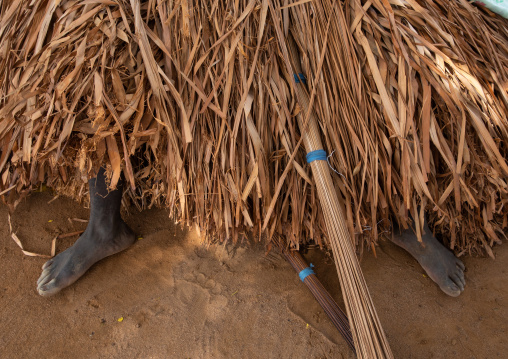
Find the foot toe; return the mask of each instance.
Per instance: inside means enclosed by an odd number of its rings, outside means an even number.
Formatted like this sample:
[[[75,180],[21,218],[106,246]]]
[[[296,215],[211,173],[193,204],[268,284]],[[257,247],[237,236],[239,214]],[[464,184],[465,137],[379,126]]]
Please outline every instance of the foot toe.
[[[37,281],[37,285],[41,285],[40,284],[48,281],[45,279],[47,279],[51,272],[50,270],[46,269],[45,271],[44,269],[40,276],[38,280]]]
[[[464,287],[465,287],[466,284],[465,279],[464,272],[462,270],[458,270],[457,273],[457,275]]]
[[[447,294],[448,295],[454,297],[458,297],[461,293],[462,292],[460,288],[449,278],[448,278],[443,285],[440,286],[441,290]]]
[[[465,270],[465,266],[461,260],[457,258],[456,259],[456,265],[463,271]]]
[[[450,276],[451,280],[459,287],[462,292],[464,289],[464,285],[459,276],[455,273],[451,275]]]
[[[44,270],[50,266],[54,261],[54,257],[53,259],[51,259],[44,263],[43,267],[42,265],[42,270]]]
[[[54,278],[46,284],[38,286],[38,292],[41,296],[45,296],[45,297],[53,295],[57,293],[61,290],[61,288],[57,286],[57,283],[56,278]]]

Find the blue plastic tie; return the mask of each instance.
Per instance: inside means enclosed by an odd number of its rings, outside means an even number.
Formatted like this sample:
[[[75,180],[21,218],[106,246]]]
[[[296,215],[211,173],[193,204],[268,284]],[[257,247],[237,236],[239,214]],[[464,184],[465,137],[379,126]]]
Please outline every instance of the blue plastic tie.
[[[299,272],[299,276],[302,282],[304,282],[305,278],[310,275],[313,274],[315,274],[312,268],[314,267],[312,263],[311,262],[310,267],[308,267]]]
[[[302,73],[298,73],[300,74],[294,74],[294,79],[297,84],[301,82],[301,83],[306,84],[306,78],[304,74]]]
[[[307,153],[306,157],[307,161],[307,163],[310,163],[317,160],[322,160],[327,161],[327,158],[326,151],[321,149],[322,150],[317,150]]]

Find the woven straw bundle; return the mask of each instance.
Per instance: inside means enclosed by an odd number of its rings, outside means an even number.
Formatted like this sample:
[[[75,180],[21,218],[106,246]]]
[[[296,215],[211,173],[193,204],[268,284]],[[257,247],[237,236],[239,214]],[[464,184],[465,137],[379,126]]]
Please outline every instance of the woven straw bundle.
[[[165,205],[180,222],[195,226],[208,240],[237,240],[249,232],[260,235],[284,234],[295,248],[311,239],[325,247],[327,237],[322,213],[296,118],[310,115],[297,101],[294,84],[304,82],[313,113],[318,117],[322,143],[334,172],[333,181],[347,215],[347,228],[361,251],[366,245],[374,249],[379,238],[389,233],[391,218],[406,225],[410,214],[416,221],[416,234],[420,237],[425,208],[435,232],[457,253],[490,253],[493,243],[501,241],[508,219],[507,163],[508,53],[507,20],[461,0],[371,0],[365,1],[289,0],[149,0],[90,0],[80,1],[2,0],[0,8],[0,194],[14,206],[22,196],[43,183],[77,199],[86,198],[87,182],[105,164],[112,189],[123,174],[128,184],[124,199],[141,208]],[[303,76],[292,74],[287,49],[289,35],[294,38],[300,55]]]

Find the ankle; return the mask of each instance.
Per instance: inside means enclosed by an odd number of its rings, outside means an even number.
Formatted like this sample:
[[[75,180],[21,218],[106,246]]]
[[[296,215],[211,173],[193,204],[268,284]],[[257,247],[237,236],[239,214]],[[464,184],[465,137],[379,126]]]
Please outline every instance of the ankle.
[[[84,234],[87,234],[94,237],[103,238],[108,238],[115,235],[122,228],[123,221],[121,217],[117,217],[95,218],[91,217],[87,227]]]

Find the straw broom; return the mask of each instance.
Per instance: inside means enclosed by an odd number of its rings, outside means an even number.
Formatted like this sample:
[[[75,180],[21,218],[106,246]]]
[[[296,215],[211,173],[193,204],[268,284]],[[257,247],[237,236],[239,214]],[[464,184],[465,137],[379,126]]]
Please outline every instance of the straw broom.
[[[333,324],[341,334],[352,351],[356,353],[348,320],[346,316],[338,305],[321,283],[313,271],[306,275],[302,280],[307,286],[313,295],[330,319]],[[272,241],[295,270],[299,274],[310,268],[305,261],[299,252],[288,250],[286,240],[277,234],[272,237]]]
[[[392,358],[393,356],[375,309],[359,264],[345,220],[344,214],[335,191],[326,156],[324,160],[315,160],[310,163],[319,198],[324,215],[329,242],[332,249],[348,315],[352,322],[352,331],[358,358]],[[297,116],[298,122],[308,156],[315,151],[323,151],[323,146],[320,139],[320,134],[308,95],[304,88],[298,51],[294,41],[291,36],[288,41],[291,66],[288,71],[295,74],[295,84],[294,89],[299,103],[306,117],[305,122],[301,111]]]

